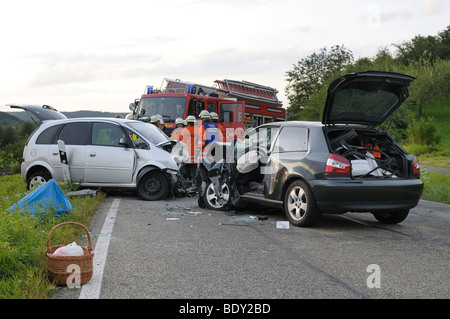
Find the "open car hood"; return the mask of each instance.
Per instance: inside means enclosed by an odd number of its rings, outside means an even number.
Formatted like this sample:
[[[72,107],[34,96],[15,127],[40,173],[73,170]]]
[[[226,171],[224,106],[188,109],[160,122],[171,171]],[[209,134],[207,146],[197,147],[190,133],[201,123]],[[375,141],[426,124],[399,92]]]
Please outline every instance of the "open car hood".
[[[377,126],[384,122],[406,99],[409,95],[407,87],[415,79],[410,76],[398,73],[381,71],[364,71],[366,72],[353,73],[345,75],[335,80],[329,85],[327,98],[325,104],[322,121],[323,124],[360,124],[372,126]]]
[[[34,118],[36,118],[40,121],[42,122],[48,120],[66,119],[67,117],[63,114],[59,112],[55,109],[50,106],[46,105],[34,105],[12,104],[7,104],[12,108],[21,109],[27,111],[25,112],[29,113],[33,120],[34,122]]]

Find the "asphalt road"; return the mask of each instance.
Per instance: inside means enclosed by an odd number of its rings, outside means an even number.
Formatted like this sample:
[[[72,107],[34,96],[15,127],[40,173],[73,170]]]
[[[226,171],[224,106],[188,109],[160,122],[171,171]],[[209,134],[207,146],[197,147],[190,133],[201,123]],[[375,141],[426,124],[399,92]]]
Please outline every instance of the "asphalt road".
[[[277,221],[286,221],[284,214],[275,210],[265,211],[260,208],[242,211],[213,211],[198,208],[195,198],[180,198],[154,202],[139,201],[135,196],[109,196],[90,227],[94,248],[100,239],[108,242],[103,272],[89,283],[78,288],[59,287],[54,299],[96,298],[105,299],[149,298],[154,299],[278,299],[396,299],[401,298],[446,299],[450,298],[450,206],[422,200],[403,223],[396,225],[379,224],[371,214],[348,213],[343,215],[324,215],[315,228],[299,228],[291,226],[287,229],[277,228]],[[97,296],[81,292],[89,289],[88,285],[97,287]],[[110,223],[111,233],[101,233],[106,221]],[[114,216],[110,216],[113,202],[118,205]],[[259,220],[260,216],[266,216],[267,220]]]

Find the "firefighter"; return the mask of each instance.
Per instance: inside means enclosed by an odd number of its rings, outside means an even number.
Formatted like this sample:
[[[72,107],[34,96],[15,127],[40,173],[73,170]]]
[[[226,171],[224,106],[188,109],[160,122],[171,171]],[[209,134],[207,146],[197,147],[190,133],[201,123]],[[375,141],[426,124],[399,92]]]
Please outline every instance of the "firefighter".
[[[220,131],[216,123],[211,122],[211,114],[206,110],[200,111],[199,117],[202,121],[202,125],[199,134],[199,139],[197,146],[197,150],[201,157],[205,157],[207,153],[209,147],[212,142],[221,142],[223,139],[222,133]]]
[[[195,128],[196,120],[195,116],[191,115],[186,118],[186,122],[187,126],[181,132],[178,138],[179,141],[185,143],[187,147],[188,151],[188,158],[185,163],[185,165],[188,177],[192,180],[192,186],[186,191],[190,192],[196,190],[197,163],[196,147],[198,142],[197,129]]]
[[[165,126],[164,123],[164,121],[161,116],[157,121],[156,126],[168,136],[170,136],[170,134],[168,130]]]
[[[153,115],[152,117],[151,115],[150,122],[150,123],[156,126],[157,126],[157,115]]]
[[[212,112],[210,113],[211,117],[211,121],[217,125],[222,135],[222,140],[225,141],[226,141],[226,132],[223,127],[218,121],[218,114],[216,112]]]
[[[185,126],[184,123],[185,123],[182,118],[177,118],[175,121],[176,127],[173,131],[171,137],[172,140],[178,140],[181,133]]]

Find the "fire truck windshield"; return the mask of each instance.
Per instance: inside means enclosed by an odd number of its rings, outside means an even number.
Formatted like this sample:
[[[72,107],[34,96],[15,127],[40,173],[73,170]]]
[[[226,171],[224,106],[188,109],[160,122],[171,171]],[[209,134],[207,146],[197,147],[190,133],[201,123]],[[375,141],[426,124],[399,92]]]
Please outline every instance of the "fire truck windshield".
[[[185,118],[184,117],[186,105],[186,97],[170,97],[152,96],[150,97],[145,97],[141,98],[138,111],[141,116],[145,116],[150,117],[158,114],[162,116],[165,122],[174,122],[177,117]]]

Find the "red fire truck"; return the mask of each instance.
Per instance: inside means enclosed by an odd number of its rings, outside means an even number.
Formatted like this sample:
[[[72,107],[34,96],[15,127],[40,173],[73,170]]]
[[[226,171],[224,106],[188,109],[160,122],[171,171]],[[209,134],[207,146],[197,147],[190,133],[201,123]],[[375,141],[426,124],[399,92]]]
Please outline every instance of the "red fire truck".
[[[193,115],[197,118],[202,109],[217,113],[219,117],[219,122],[223,125],[224,129],[231,128],[235,129],[240,128],[244,129],[275,121],[285,121],[285,110],[282,106],[282,102],[278,100],[276,95],[278,91],[276,89],[245,81],[221,80],[216,80],[214,86],[207,86],[199,84],[165,78],[160,90],[152,86],[147,86],[141,98],[130,104],[133,119],[148,121],[152,115],[161,115],[167,128],[172,131],[175,127],[175,118],[185,119],[189,115]]]

